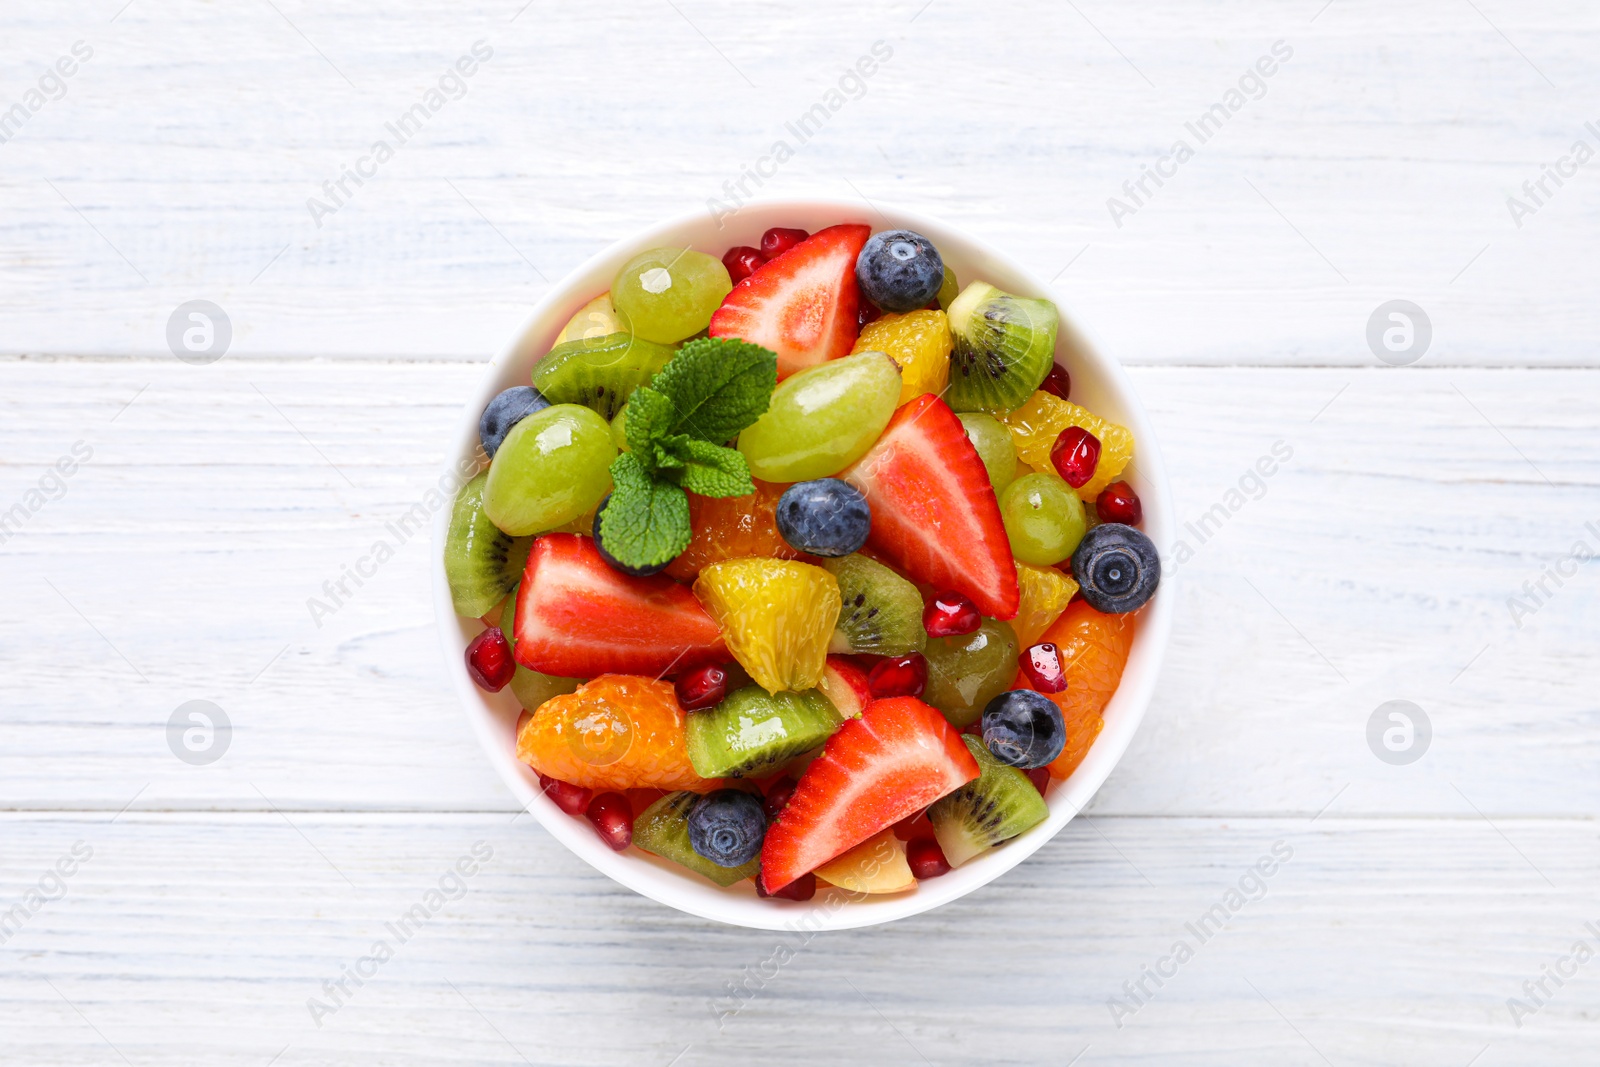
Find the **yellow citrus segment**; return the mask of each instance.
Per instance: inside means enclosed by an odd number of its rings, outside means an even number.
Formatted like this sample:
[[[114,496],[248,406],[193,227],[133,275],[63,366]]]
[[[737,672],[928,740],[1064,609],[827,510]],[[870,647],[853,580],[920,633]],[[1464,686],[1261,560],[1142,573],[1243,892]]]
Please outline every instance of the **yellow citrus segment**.
[[[906,856],[906,843],[896,838],[892,826],[817,868],[814,873],[820,879],[847,891],[868,894],[882,894],[898,892],[913,888],[916,884]]]
[[[1055,567],[1046,567],[1016,562],[1020,595],[1019,614],[1010,622],[1020,647],[1024,649],[1038,642],[1044,633],[1064,611],[1079,588],[1079,583]]]
[[[719,626],[730,651],[756,682],[769,692],[785,690],[802,691],[816,687],[822,677],[828,645],[843,603],[836,578],[826,570],[806,563],[766,558],[739,558],[716,563],[701,569],[693,591]]]
[[[898,404],[902,405],[925,393],[941,394],[945,389],[949,378],[949,360],[953,342],[946,314],[937,310],[918,310],[903,314],[886,314],[863,328],[851,354],[872,351],[886,352],[902,370],[902,389]]]
[[[1070,426],[1080,427],[1099,439],[1101,450],[1094,476],[1076,492],[1084,501],[1093,501],[1105,487],[1120,476],[1133,455],[1134,439],[1129,429],[1100,418],[1084,408],[1046,392],[1038,391],[1018,409],[997,416],[1011,433],[1020,458],[1039,471],[1056,474],[1050,456],[1051,450],[1062,431]]]
[[[591,789],[624,789],[647,788],[704,792],[717,787],[721,780],[701,778],[694,770],[687,753],[685,712],[678,706],[673,683],[640,676],[607,674],[581,685],[576,691],[549,699],[521,723],[517,739],[517,757],[543,775]]]

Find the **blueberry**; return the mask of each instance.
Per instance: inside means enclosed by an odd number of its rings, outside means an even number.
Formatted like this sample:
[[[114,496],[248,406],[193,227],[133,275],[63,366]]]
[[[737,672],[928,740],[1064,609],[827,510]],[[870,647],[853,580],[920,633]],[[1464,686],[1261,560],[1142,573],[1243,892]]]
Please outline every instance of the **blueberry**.
[[[606,548],[601,536],[601,518],[611,497],[609,492],[602,500],[596,511],[591,532],[596,547],[605,563],[615,570],[628,575],[638,577],[653,575],[661,571],[672,562],[670,559],[654,566],[642,567],[634,567],[624,564],[613,556]]]
[[[840,479],[825,478],[793,484],[781,495],[776,508],[776,525],[784,540],[800,551],[823,557],[842,557],[857,551],[865,544],[871,527],[870,509],[862,493]]]
[[[1160,580],[1160,559],[1156,548],[1145,534],[1136,528],[1121,523],[1104,523],[1088,531],[1071,556],[1073,575],[1080,584],[1083,598],[1094,610],[1106,613],[1127,613],[1141,608],[1154,593]]]
[[[983,743],[1000,763],[1024,769],[1042,768],[1058,757],[1064,748],[1066,732],[1060,709],[1050,699],[1032,690],[1017,689],[1001,693],[986,704],[981,720]]]
[[[522,419],[552,405],[538,390],[530,386],[509,388],[496,395],[484,410],[479,423],[480,438],[484,451],[492,458],[511,429]]]
[[[926,237],[908,230],[890,230],[875,234],[867,241],[856,261],[856,277],[861,290],[874,305],[887,312],[907,312],[925,307],[937,296],[944,279],[944,264],[938,251]]]
[[[691,847],[702,857],[720,866],[737,867],[749,862],[759,854],[767,827],[767,822],[762,799],[754,794],[734,789],[721,789],[706,794],[695,801],[687,816],[687,829]]]

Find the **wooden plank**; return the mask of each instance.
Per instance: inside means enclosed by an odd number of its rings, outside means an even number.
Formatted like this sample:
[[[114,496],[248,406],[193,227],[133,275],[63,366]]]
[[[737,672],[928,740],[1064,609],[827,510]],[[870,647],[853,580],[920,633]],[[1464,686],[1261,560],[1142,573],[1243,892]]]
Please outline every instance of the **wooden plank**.
[[[1369,0],[1253,5],[1012,5],[1005,12],[919,0],[872,6],[825,0],[799,16],[772,2],[709,0],[642,11],[619,2],[524,7],[519,3],[410,2],[400,16],[376,5],[133,3],[107,24],[104,3],[78,0],[7,14],[8,105],[78,39],[95,50],[67,86],[0,149],[0,352],[157,355],[176,306],[203,297],[227,309],[239,354],[483,357],[498,350],[545,287],[602,246],[673,214],[702,209],[732,181],[767,196],[841,195],[920,208],[978,232],[1043,275],[1129,363],[1375,364],[1364,330],[1375,307],[1397,297],[1419,302],[1434,323],[1430,364],[1591,365],[1600,319],[1583,270],[1600,203],[1589,167],[1547,193],[1533,215],[1514,220],[1507,201],[1581,140],[1600,147],[1580,101],[1594,98],[1600,11],[1576,0],[1538,5],[1416,7]],[[481,39],[494,54],[404,145],[387,129]],[[880,40],[893,55],[804,142],[788,129]],[[1204,143],[1188,129],[1281,41],[1293,54]],[[384,138],[397,154],[335,201],[324,190]],[[1159,189],[1144,178],[1182,138],[1196,151]],[[782,139],[795,153],[758,187],[746,174]],[[339,204],[333,216],[314,216],[310,199]],[[1137,208],[1114,220],[1112,197]]]
[[[0,620],[0,663],[11,697],[0,711],[0,805],[117,809],[181,807],[298,808],[477,810],[509,804],[456,708],[439,669],[428,590],[428,544],[409,542],[319,630],[306,606],[425,493],[480,369],[452,363],[143,362],[0,360],[0,501],[8,508],[78,439],[95,455],[0,551],[10,609]],[[1134,746],[1097,798],[1097,811],[1122,814],[1314,814],[1338,796],[1331,813],[1582,814],[1600,802],[1592,641],[1600,599],[1587,564],[1518,628],[1505,603],[1593,534],[1600,374],[1571,371],[1146,370],[1135,375],[1161,433],[1180,515],[1210,534],[1181,565],[1168,553],[1180,612],[1162,684]],[[166,746],[165,723],[190,698],[218,702],[237,726],[233,749],[221,763],[197,769],[177,761]],[[1411,767],[1381,763],[1366,746],[1367,719],[1389,699],[1415,700],[1433,720],[1432,749]],[[1228,495],[1278,441],[1293,454],[1233,513]]]
[[[802,936],[724,928],[678,914],[603,881],[527,820],[513,827],[503,815],[325,816],[129,814],[120,818],[5,815],[7,902],[79,840],[94,854],[2,948],[9,961],[0,984],[0,1047],[9,1063],[87,1063],[132,1062],[268,1063],[300,1066],[367,1060],[413,1064],[711,1064],[758,1058],[774,1063],[1069,1063],[1085,1063],[1447,1064],[1486,1063],[1582,1062],[1596,1005],[1591,961],[1517,1028],[1506,1002],[1581,939],[1595,946],[1600,919],[1588,890],[1598,873],[1592,820],[1525,819],[1505,828],[1555,885],[1529,867],[1480,819],[1162,819],[1103,817],[1075,823],[1029,862],[987,888],[936,912],[872,930]],[[478,841],[493,854],[401,942],[386,926],[420,902]],[[1108,1003],[1171,953],[1181,939],[1194,954],[1118,1024]],[[316,1024],[307,1000],[333,1001],[321,984],[339,979],[382,939],[394,954]],[[1275,846],[1283,860],[1269,877],[1247,877]],[[1214,916],[1203,940],[1188,929],[1220,903],[1227,923]],[[1246,883],[1230,913],[1227,894]]]

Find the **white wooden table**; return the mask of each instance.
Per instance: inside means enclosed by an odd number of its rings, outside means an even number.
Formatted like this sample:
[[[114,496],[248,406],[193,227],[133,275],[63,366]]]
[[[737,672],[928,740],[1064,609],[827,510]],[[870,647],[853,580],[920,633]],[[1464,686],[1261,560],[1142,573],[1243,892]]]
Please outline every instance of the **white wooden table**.
[[[1577,0],[1221,4],[736,2],[307,4],[301,0],[63,0],[0,11],[0,108],[19,103],[0,156],[0,510],[23,508],[0,548],[0,919],[0,1056],[5,1064],[350,1064],[1075,1063],[1508,1065],[1592,1062],[1600,995],[1600,739],[1600,591],[1589,555],[1600,550],[1600,310],[1594,294],[1600,163],[1560,163],[1578,139],[1600,149],[1600,11]],[[776,935],[710,926],[603,881],[515,811],[445,687],[429,604],[426,543],[410,543],[320,628],[305,605],[425,490],[481,366],[547,285],[606,242],[725,193],[880,40],[892,53],[759,190],[904,202],[970,228],[1030,262],[1129,365],[1159,428],[1183,516],[1225,513],[1177,572],[1178,624],[1159,692],[1136,742],[1088,812],[1024,866],[956,905],[887,927],[818,937],[774,970]],[[345,974],[478,843],[493,856],[361,985]],[[1390,368],[1368,349],[1367,318],[1393,298],[1424,308],[1433,340],[1419,363]],[[173,309],[199,298],[225,309],[233,340],[220,362],[180,363],[165,340]],[[224,708],[234,732],[221,760],[192,766],[168,748],[168,717],[197,698]],[[1396,698],[1422,707],[1433,735],[1420,760],[1392,766],[1368,748],[1368,718]],[[360,162],[478,41],[488,52],[384,163]],[[1204,942],[1189,931],[1278,844],[1293,855]],[[1294,454],[1251,500],[1228,492],[1279,441]],[[1293,54],[1236,99],[1226,96],[1279,40]],[[322,186],[359,165],[370,175],[331,205]],[[1173,175],[1129,198],[1146,165]],[[1223,104],[1203,145],[1186,127]],[[1532,200],[1545,163],[1569,173]]]

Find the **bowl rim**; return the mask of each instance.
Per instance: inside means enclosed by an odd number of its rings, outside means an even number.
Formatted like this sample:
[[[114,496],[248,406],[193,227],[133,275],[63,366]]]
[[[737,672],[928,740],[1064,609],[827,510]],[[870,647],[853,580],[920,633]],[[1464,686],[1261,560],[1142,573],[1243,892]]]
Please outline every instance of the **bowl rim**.
[[[869,896],[826,890],[807,903],[757,897],[750,886],[722,889],[676,865],[635,848],[614,853],[580,817],[566,815],[538,787],[536,777],[504,742],[508,715],[513,733],[520,707],[508,688],[495,695],[478,689],[467,673],[462,649],[479,624],[455,613],[442,563],[454,494],[433,515],[431,547],[434,609],[442,654],[460,706],[502,781],[545,829],[582,860],[620,884],[654,901],[701,918],[752,929],[810,931],[860,928],[920,914],[979,889],[1030,857],[1082,811],[1126,752],[1151,699],[1170,637],[1177,575],[1166,566],[1158,592],[1138,614],[1133,645],[1119,687],[1103,713],[1105,724],[1082,763],[1068,779],[1056,782],[1047,800],[1051,813],[1044,823],[944,876],[897,895]],[[831,218],[817,226],[860,220],[878,229],[907,228],[928,235],[938,247],[963,245],[969,258],[987,260],[990,271],[1009,276],[1008,290],[1051,299],[1061,314],[1057,354],[1072,348],[1075,399],[1084,385],[1111,398],[1119,422],[1132,430],[1138,451],[1130,469],[1144,505],[1144,529],[1157,546],[1172,544],[1175,534],[1171,491],[1154,428],[1123,366],[1064,300],[1026,266],[966,230],[894,203],[826,197],[764,197],[747,201],[734,211],[714,214],[707,208],[684,212],[611,243],[569,271],[540,298],[486,369],[462,413],[442,477],[460,485],[463,465],[470,457],[482,458],[478,435],[478,417],[516,364],[534,362],[575,311],[607,288],[579,291],[597,271],[608,279],[630,257],[655,246],[684,246],[684,232],[712,223],[720,235],[731,218],[745,229]]]

